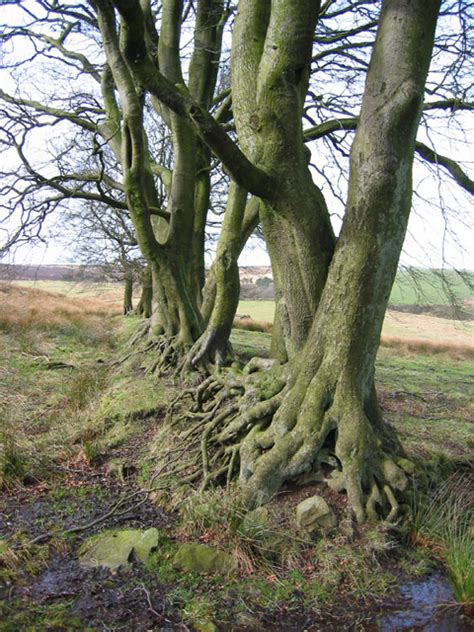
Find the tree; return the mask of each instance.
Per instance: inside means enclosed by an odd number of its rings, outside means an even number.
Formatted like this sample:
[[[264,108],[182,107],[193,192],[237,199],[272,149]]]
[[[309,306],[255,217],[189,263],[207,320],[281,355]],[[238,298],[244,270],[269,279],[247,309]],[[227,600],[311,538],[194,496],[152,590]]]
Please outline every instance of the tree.
[[[75,19],[99,31],[106,58],[101,82],[105,121],[96,126],[120,162],[125,195],[140,247],[152,270],[154,303],[152,333],[164,336],[163,355],[155,362],[158,367],[184,353],[186,369],[199,365],[211,373],[211,363],[223,364],[237,293],[236,258],[259,217],[272,261],[277,305],[270,370],[258,372],[258,360],[246,367],[247,376],[223,372],[212,375],[198,388],[197,407],[207,398],[218,398],[189,431],[200,437],[205,482],[234,474],[238,466],[249,504],[264,502],[286,482],[319,465],[329,449],[336,456],[341,488],[345,488],[359,521],[378,513],[393,519],[399,510],[396,494],[406,488],[408,465],[393,430],[383,422],[374,387],[374,364],[385,308],[396,271],[411,206],[411,173],[419,121],[423,111],[423,91],[431,57],[439,0],[385,0],[379,17],[369,1],[331,1],[246,0],[239,3],[232,29],[231,104],[227,92],[215,95],[223,25],[231,13],[231,3],[203,0],[196,4],[193,51],[187,77],[182,69],[179,40],[195,4],[168,0],[159,5],[159,38],[152,5],[136,0],[95,0],[90,3],[98,17],[82,4],[73,7],[42,1],[57,21]],[[356,130],[356,136],[351,150],[349,188],[342,230],[336,238],[323,192],[312,180],[307,140],[325,138],[341,149],[336,130]],[[211,150],[232,178],[215,266],[201,300],[204,218],[209,205]],[[318,98],[310,72],[316,33],[316,61],[333,60],[333,75],[351,75],[343,98]],[[149,102],[171,130],[173,151],[172,171],[152,159],[146,113]],[[160,176],[167,187],[167,209],[159,208],[156,177]],[[77,26],[65,23],[53,46],[58,49]],[[39,109],[32,101],[4,95],[4,100],[17,106]],[[430,105],[443,112],[453,100],[445,95]],[[458,99],[459,109],[470,107],[464,94]],[[357,114],[359,89],[363,94],[361,114]],[[310,117],[312,129],[304,129],[302,119]],[[316,120],[332,112],[334,119]],[[60,116],[79,117],[62,110]],[[423,157],[437,159],[426,150]]]
[[[351,173],[345,223],[336,244],[324,199],[310,177],[301,121],[304,98],[308,85],[313,33],[319,11],[318,3],[241,2],[233,31],[232,76],[233,113],[242,153],[228,144],[207,114],[186,94],[179,93],[158,74],[146,82],[151,73],[150,62],[140,45],[143,33],[138,19],[139,8],[115,2],[128,31],[122,50],[135,65],[140,81],[158,98],[193,121],[201,135],[224,162],[235,181],[262,199],[260,217],[271,257],[278,295],[277,308],[280,335],[274,348],[279,357],[290,360],[288,379],[276,379],[272,397],[234,418],[218,437],[221,444],[239,434],[240,478],[251,504],[267,501],[284,482],[316,466],[324,444],[331,441],[344,477],[344,486],[359,521],[375,516],[378,509],[392,520],[399,510],[394,490],[404,491],[408,480],[398,460],[404,455],[394,433],[384,422],[375,396],[374,363],[383,319],[405,233],[411,202],[411,173],[417,127],[421,113],[424,86],[430,62],[439,2],[428,3],[387,0],[384,4],[368,73],[359,124],[351,156]],[[223,412],[203,431],[208,436]],[[110,43],[113,35],[109,29],[103,36]],[[97,2],[100,11],[105,11],[105,2]],[[229,414],[235,417],[235,405]]]
[[[146,282],[145,263],[139,251],[133,228],[128,211],[107,206],[101,203],[84,201],[77,209],[73,206],[65,209],[56,227],[57,235],[82,264],[100,269],[104,277],[111,281],[124,283],[123,308],[123,315],[133,313],[133,288],[136,283],[142,283],[143,292],[146,296]],[[145,306],[139,312],[145,311]]]

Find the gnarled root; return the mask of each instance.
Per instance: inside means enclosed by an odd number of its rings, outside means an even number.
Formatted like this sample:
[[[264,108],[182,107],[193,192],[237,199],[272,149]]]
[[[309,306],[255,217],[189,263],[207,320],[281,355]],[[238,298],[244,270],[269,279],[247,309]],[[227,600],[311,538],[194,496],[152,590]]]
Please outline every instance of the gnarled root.
[[[218,329],[207,329],[191,348],[183,368],[185,372],[191,369],[200,369],[208,374],[212,373],[214,367],[222,368],[228,358],[233,359],[234,357],[233,351],[227,335],[223,335]]]
[[[345,491],[358,521],[363,522],[368,519],[383,519],[392,524],[399,518],[401,507],[398,497],[407,489],[409,483],[407,475],[413,473],[413,466],[404,456],[403,451],[393,431],[375,411],[372,395],[369,407],[364,407],[359,397],[338,386],[331,390],[319,375],[319,381],[310,383],[299,400],[296,416],[290,417],[295,400],[283,403],[271,424],[265,432],[252,431],[242,443],[241,456],[241,479],[244,484],[249,505],[257,505],[267,501],[279,490],[284,483],[312,470],[319,470],[328,453],[333,457],[331,464],[337,466],[328,479],[328,484],[340,491]]]
[[[141,357],[142,367],[146,372],[144,373],[161,375],[166,372],[179,373],[189,354],[190,349],[190,345],[184,343],[178,335],[174,336],[168,336],[162,333],[152,335],[152,331],[150,319],[140,324],[130,339],[129,344],[132,348],[132,350],[113,364],[118,367],[131,358]]]
[[[131,337],[129,341],[129,346],[133,347],[144,339],[146,339],[150,333],[151,325],[150,319],[147,319],[141,323],[137,328]]]
[[[211,484],[228,484],[238,475],[249,506],[264,504],[288,482],[298,480],[309,472],[323,471],[330,486],[345,492],[359,522],[374,518],[395,522],[401,511],[400,496],[407,488],[412,466],[403,456],[403,451],[393,430],[382,419],[374,402],[374,393],[365,399],[352,391],[343,380],[330,380],[321,370],[304,384],[290,380],[288,369],[278,364],[254,359],[241,372],[226,368],[206,378],[194,389],[187,389],[171,405],[168,412],[168,430],[173,430],[175,446],[186,446],[180,465],[181,479],[204,488]]]
[[[182,460],[183,477],[189,482],[196,483],[200,481],[200,487],[205,488],[212,483],[228,484],[238,474],[241,440],[251,431],[252,427],[270,423],[272,416],[281,401],[281,392],[286,384],[282,367],[274,363],[269,372],[257,371],[254,362],[241,371],[234,369],[223,369],[206,378],[195,388],[185,389],[169,407],[166,426],[169,434],[174,434],[173,444],[188,446]]]

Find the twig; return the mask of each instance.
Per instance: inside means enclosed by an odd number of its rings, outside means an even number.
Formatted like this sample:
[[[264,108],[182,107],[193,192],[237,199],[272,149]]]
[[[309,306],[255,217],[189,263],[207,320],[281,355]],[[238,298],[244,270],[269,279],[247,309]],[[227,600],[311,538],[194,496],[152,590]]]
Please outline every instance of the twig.
[[[56,536],[63,536],[87,530],[104,521],[116,513],[119,508],[126,502],[137,496],[138,494],[147,493],[142,490],[139,490],[121,499],[106,513],[87,524],[75,527],[58,532],[53,532],[49,531],[34,538],[29,542],[30,545],[45,542]],[[122,515],[129,512],[136,507],[132,507],[117,515]],[[146,499],[145,498],[135,505],[140,507]]]
[[[148,604],[150,612],[156,616],[157,618],[161,618],[163,616],[157,612],[153,607],[150,596],[149,591],[148,591],[143,583],[142,583],[133,590],[135,591],[141,588],[145,594]]]
[[[127,354],[122,358],[111,365],[113,367],[119,366],[132,356],[144,353],[150,350],[155,346],[156,342],[157,341],[152,341],[148,343],[149,344],[142,349],[141,349],[134,351],[131,352]]]

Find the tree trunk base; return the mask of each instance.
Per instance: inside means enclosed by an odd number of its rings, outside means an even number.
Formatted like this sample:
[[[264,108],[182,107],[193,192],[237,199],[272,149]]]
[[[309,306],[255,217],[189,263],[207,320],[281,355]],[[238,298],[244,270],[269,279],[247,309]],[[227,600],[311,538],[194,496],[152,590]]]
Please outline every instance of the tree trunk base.
[[[370,419],[362,404],[344,392],[344,398],[337,388],[330,397],[326,386],[319,380],[316,387],[308,387],[302,404],[296,417],[290,420],[287,414],[295,384],[288,366],[282,366],[274,361],[253,358],[243,370],[222,369],[204,379],[197,388],[186,388],[170,406],[167,417],[167,426],[176,446],[187,446],[179,461],[185,481],[204,489],[211,485],[230,485],[231,481],[238,478],[249,508],[269,502],[287,483],[300,480],[307,472],[332,469],[330,478],[337,479],[336,490],[346,493],[358,521],[381,519],[394,523],[401,513],[401,498],[409,483],[407,474],[413,474],[412,464],[407,460],[392,428],[379,418]],[[167,476],[166,468],[161,475]]]

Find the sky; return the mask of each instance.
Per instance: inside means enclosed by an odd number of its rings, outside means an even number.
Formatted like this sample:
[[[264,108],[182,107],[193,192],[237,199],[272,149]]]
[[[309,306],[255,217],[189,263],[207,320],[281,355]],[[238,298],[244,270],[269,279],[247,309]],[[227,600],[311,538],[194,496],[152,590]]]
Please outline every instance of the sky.
[[[436,179],[427,178],[427,173],[417,166],[415,170],[414,186],[415,190],[413,211],[410,220],[407,237],[400,261],[402,265],[413,265],[419,267],[451,267],[474,270],[474,240],[472,202],[466,195],[460,195],[455,186],[437,183]],[[16,250],[12,259],[11,255],[2,261],[34,265],[68,263],[78,262],[76,257],[56,237],[48,238],[48,234],[57,233],[56,227],[57,217],[51,216],[46,223],[44,235],[47,243],[39,243],[33,246],[27,245]],[[459,136],[458,130],[452,128],[436,130],[435,146],[439,152],[464,161],[470,171],[470,176],[474,178],[470,149]],[[239,261],[240,265],[266,266],[270,263],[268,255],[262,242],[253,238],[243,252]],[[318,185],[322,187],[328,202],[329,209],[340,215],[342,211],[341,204],[332,195],[327,185],[318,174],[313,171],[313,177]],[[1,73],[0,77],[2,88],[8,90],[11,85],[5,73]],[[420,128],[420,140],[427,142],[432,140]],[[316,148],[312,147],[314,161],[321,159],[316,154]],[[334,216],[336,233],[341,222]],[[440,202],[444,209],[444,215],[440,210]],[[208,255],[208,264],[212,255]]]

